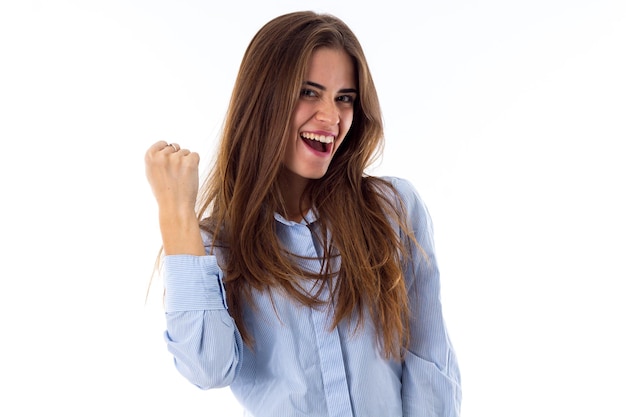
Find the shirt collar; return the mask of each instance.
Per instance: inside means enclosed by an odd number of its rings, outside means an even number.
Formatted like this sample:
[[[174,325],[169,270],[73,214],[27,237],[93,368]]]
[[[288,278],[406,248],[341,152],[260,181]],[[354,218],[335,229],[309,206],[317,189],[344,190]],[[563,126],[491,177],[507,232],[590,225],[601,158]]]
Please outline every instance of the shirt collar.
[[[275,220],[287,226],[292,226],[300,224],[305,225],[314,223],[317,219],[317,214],[313,209],[309,209],[302,220],[298,222],[285,219],[283,216],[278,213],[274,213]]]

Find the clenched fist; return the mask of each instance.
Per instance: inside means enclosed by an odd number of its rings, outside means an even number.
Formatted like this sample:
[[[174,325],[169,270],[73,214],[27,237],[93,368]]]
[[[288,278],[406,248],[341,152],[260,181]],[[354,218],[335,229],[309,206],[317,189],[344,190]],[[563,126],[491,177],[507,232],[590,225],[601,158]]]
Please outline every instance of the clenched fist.
[[[169,145],[163,141],[159,141],[151,146],[145,154],[146,174],[154,195],[160,208],[185,210],[190,208],[194,211],[198,187],[198,173],[199,157],[197,153],[181,148],[176,144]]]
[[[201,239],[195,208],[199,180],[198,175],[199,155],[186,149],[182,149],[176,144],[168,144],[162,140],[150,146],[145,155],[146,174],[159,208],[159,219],[165,254],[189,254],[204,255],[204,249]]]

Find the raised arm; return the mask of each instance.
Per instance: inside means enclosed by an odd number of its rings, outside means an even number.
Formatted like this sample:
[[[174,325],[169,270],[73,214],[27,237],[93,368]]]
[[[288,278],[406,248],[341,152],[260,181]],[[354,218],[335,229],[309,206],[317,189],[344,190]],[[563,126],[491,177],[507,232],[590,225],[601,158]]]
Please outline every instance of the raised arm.
[[[204,389],[229,385],[237,374],[241,361],[242,343],[240,335],[227,309],[221,271],[215,256],[205,254],[209,244],[203,240],[195,210],[195,206],[198,189],[198,154],[185,149],[179,149],[178,145],[161,141],[152,145],[145,154],[146,174],[159,208],[159,219],[164,251],[163,272],[165,287],[166,330],[164,334],[168,349],[172,353],[177,370],[193,384]]]

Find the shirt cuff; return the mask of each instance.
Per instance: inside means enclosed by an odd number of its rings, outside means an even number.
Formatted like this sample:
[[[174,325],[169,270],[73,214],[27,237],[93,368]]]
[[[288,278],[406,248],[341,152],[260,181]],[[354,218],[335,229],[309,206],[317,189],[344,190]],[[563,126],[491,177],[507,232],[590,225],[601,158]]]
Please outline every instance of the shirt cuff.
[[[223,274],[215,256],[173,255],[164,256],[163,264],[165,293],[165,309],[167,313],[174,312],[200,310],[222,310],[227,309],[224,286],[222,280]]]

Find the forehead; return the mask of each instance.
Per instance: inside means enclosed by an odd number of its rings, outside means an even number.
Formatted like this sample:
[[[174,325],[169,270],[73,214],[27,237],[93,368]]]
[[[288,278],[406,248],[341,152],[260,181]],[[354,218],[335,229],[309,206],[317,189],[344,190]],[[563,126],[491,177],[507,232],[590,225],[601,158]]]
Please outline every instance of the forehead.
[[[306,81],[313,81],[328,87],[349,88],[356,88],[355,71],[355,66],[352,58],[345,50],[336,48],[321,47],[314,50],[311,56],[306,73]]]

